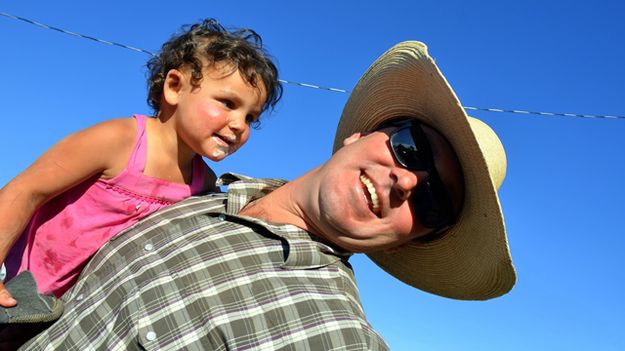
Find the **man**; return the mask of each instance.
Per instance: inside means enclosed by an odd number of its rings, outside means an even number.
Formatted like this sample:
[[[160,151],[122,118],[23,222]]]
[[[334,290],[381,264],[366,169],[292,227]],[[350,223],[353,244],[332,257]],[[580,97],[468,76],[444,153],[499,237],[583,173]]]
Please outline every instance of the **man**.
[[[51,349],[278,350],[387,350],[384,340],[372,329],[364,316],[353,275],[347,260],[353,252],[363,252],[389,273],[408,284],[434,294],[459,299],[489,299],[509,292],[515,281],[497,191],[505,175],[505,153],[496,135],[484,124],[467,116],[422,43],[405,41],[388,50],[365,73],[351,95],[338,126],[333,155],[329,161],[291,182],[246,178],[229,174],[221,177],[229,192],[192,198],[165,209],[115,237],[93,257],[76,286],[64,295],[65,313],[51,328],[26,344],[25,349]]]

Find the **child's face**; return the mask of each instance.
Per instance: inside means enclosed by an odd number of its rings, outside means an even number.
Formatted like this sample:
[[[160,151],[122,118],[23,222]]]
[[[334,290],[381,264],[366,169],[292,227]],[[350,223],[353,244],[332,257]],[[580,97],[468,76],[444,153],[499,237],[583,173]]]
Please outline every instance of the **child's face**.
[[[232,71],[230,66],[218,63],[204,70],[202,79],[199,86],[193,87],[190,82],[190,73],[187,69],[181,72],[180,85],[176,98],[175,124],[178,137],[194,152],[215,161],[220,161],[237,150],[248,140],[250,131],[250,123],[256,120],[259,116],[266,99],[265,88],[261,81],[258,87],[254,87],[247,83],[238,70]]]

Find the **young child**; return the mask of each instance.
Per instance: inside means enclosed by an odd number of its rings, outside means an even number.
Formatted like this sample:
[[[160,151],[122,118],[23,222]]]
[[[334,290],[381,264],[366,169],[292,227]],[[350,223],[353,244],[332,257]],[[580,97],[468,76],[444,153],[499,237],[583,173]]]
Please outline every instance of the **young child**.
[[[199,23],[183,27],[183,31],[164,44],[159,55],[149,60],[148,102],[157,114],[155,118],[140,115],[103,122],[69,136],[54,146],[0,190],[0,262],[5,262],[8,281],[22,271],[32,271],[41,293],[51,293],[59,297],[75,283],[79,274],[91,256],[114,235],[157,210],[200,192],[215,190],[215,175],[202,160],[202,156],[216,162],[233,153],[248,140],[251,125],[257,122],[262,111],[275,106],[283,92],[276,67],[263,49],[260,36],[248,29],[227,30],[214,20],[208,19]],[[0,281],[0,306],[10,307],[17,303]]]

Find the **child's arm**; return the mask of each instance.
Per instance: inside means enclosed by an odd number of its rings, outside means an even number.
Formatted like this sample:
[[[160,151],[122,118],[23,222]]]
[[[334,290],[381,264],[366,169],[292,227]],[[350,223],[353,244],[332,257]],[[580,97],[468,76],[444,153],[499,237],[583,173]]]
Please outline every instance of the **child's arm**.
[[[107,178],[115,175],[123,169],[130,155],[136,131],[136,125],[133,119],[118,119],[101,123],[67,137],[51,148],[24,171],[8,183],[0,191],[0,262],[3,262],[10,249],[22,232],[36,210],[48,200],[87,179],[96,175]],[[0,306],[10,307],[15,305],[15,301],[0,281]]]

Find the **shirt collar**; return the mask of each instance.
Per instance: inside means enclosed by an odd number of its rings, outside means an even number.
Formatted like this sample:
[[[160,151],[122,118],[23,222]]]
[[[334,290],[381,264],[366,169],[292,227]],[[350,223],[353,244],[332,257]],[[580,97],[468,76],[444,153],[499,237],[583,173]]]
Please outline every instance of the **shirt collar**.
[[[263,197],[286,183],[287,180],[266,178],[254,178],[239,174],[233,173],[225,173],[218,178],[217,182],[217,186],[228,186],[227,197],[228,199],[226,209],[226,213],[233,215],[238,214],[243,207],[255,200]]]
[[[227,196],[226,213],[231,216],[236,217],[247,222],[253,223],[284,239],[288,245],[288,253],[283,268],[294,269],[308,269],[326,266],[341,260],[347,261],[351,254],[296,226],[289,224],[271,223],[255,218],[237,215],[248,203],[263,197],[288,182],[286,180],[267,178],[254,178],[234,173],[225,173],[218,178],[217,186],[228,186]]]

